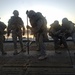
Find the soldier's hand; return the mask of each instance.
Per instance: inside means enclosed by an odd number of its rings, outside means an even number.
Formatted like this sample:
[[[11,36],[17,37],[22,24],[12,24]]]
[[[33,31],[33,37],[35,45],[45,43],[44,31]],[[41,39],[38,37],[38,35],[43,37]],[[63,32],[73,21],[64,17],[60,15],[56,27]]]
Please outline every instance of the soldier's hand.
[[[25,30],[23,30],[23,35],[25,35]]]
[[[3,34],[6,34],[8,32],[4,31]]]
[[[11,36],[10,35],[10,33],[7,33],[7,37]]]
[[[9,37],[9,34],[7,34],[7,37]]]
[[[28,24],[26,27],[26,28],[30,29],[31,28]]]

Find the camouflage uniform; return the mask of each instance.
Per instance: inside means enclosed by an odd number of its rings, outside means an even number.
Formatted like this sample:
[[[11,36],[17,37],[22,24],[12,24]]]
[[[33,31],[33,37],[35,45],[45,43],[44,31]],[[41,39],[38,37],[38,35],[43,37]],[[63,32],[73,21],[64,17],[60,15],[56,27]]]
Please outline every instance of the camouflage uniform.
[[[57,52],[57,50],[60,46],[61,44],[65,45],[63,46],[67,48],[66,38],[64,33],[62,31],[62,27],[60,26],[58,21],[56,21],[58,20],[54,21],[53,25],[52,23],[50,28],[49,31],[49,35],[53,38],[54,42],[54,46],[55,50],[56,53],[60,53],[61,52]]]
[[[65,32],[66,40],[68,37],[72,37],[72,39],[75,45],[75,30],[74,23],[73,23],[66,18],[63,18],[62,20],[62,24],[63,32]]]
[[[5,33],[6,35],[6,32],[4,31],[6,27],[6,25],[2,22],[0,22],[0,49],[2,53],[2,55],[5,55],[6,53],[3,49],[4,36]]]
[[[73,23],[66,18],[63,18],[62,21],[62,31],[65,32],[66,36],[67,39],[70,35],[72,38],[73,33],[75,32],[75,28]]]
[[[14,44],[14,48],[15,50],[14,55],[17,54],[18,54],[17,49],[17,38],[18,36],[21,47],[21,51],[23,52],[24,51],[23,48],[22,35],[26,34],[25,33],[24,23],[23,22],[21,18],[19,17],[18,16],[19,14],[17,10],[16,10],[12,13],[15,15],[11,17],[8,22],[8,30],[7,28],[8,32],[8,36],[9,36],[11,32],[12,34],[12,36]],[[17,11],[17,16],[16,16],[14,12]],[[23,28],[23,32],[22,29],[21,28]]]
[[[39,12],[34,12],[33,10],[29,10],[31,11],[26,12],[27,16],[29,17],[30,23],[32,27],[31,29],[34,35],[35,35],[36,41],[39,46],[39,50],[41,55],[39,58],[39,59],[43,59],[46,58],[46,54],[45,49],[44,40],[48,39],[47,34],[47,25],[46,27],[47,22],[45,18],[46,17],[42,17],[44,16]]]

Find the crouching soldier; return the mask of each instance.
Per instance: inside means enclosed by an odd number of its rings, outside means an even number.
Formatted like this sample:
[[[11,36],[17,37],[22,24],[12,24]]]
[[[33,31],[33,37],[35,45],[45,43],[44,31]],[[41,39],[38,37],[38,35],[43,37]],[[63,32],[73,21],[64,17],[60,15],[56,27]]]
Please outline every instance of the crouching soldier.
[[[19,12],[16,10],[13,11],[14,16],[11,17],[8,22],[8,29],[7,27],[8,35],[7,36],[11,35],[9,34],[12,33],[13,43],[14,41],[14,46],[15,52],[14,50],[14,55],[18,54],[17,47],[17,36],[19,39],[20,44],[21,48],[21,52],[25,52],[24,48],[23,47],[22,35],[26,34],[25,33],[25,29],[24,24],[22,20],[19,16]]]
[[[55,20],[53,24],[52,22],[50,29],[49,30],[49,35],[53,38],[54,42],[55,53],[62,53],[57,51],[57,50],[60,46],[61,44],[65,45],[63,46],[67,48],[66,37],[65,38],[65,33],[62,32],[62,25],[61,27],[59,23],[56,19],[56,22]]]
[[[65,35],[67,40],[68,37],[72,37],[72,39],[75,46],[75,27],[73,22],[68,20],[67,18],[63,18],[62,21],[62,25],[63,31],[67,34]],[[75,53],[74,52],[74,54],[75,54]]]
[[[4,34],[6,34],[6,31],[4,31],[7,26],[2,22],[0,20],[0,49],[2,53],[2,55],[6,55],[7,53],[4,51],[3,46],[4,38]]]
[[[26,11],[26,13],[30,21],[31,27],[28,26],[28,28],[30,28],[34,35],[36,39],[36,43],[39,45],[40,57],[38,58],[39,60],[44,59],[47,57],[46,54],[44,42],[44,40],[48,39],[47,34],[47,25],[46,27],[47,23],[47,22],[45,18],[40,12],[36,12],[32,10],[28,11]]]

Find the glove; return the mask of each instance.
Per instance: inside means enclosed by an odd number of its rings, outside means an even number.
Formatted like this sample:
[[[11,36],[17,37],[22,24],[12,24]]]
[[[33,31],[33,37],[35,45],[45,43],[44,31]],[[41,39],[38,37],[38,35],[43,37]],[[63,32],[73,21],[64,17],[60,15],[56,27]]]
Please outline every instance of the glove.
[[[25,30],[23,30],[23,35],[25,35]]]

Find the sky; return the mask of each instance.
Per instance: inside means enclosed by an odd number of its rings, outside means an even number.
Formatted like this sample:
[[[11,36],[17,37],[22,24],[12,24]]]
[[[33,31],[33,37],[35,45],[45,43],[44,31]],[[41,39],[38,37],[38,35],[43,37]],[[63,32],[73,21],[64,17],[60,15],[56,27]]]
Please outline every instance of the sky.
[[[46,17],[47,21],[47,26],[49,27],[52,22],[53,24],[54,20],[58,20],[60,24],[62,23],[62,19],[65,17],[69,19],[70,20],[75,23],[75,0],[0,0],[0,17],[1,17],[0,21],[4,22],[7,26],[8,24],[8,20],[9,20],[12,15],[13,17],[13,12],[14,10],[18,10],[19,11],[19,15],[22,19],[24,23],[25,27],[27,24],[26,10],[34,10],[36,12],[40,12]]]

